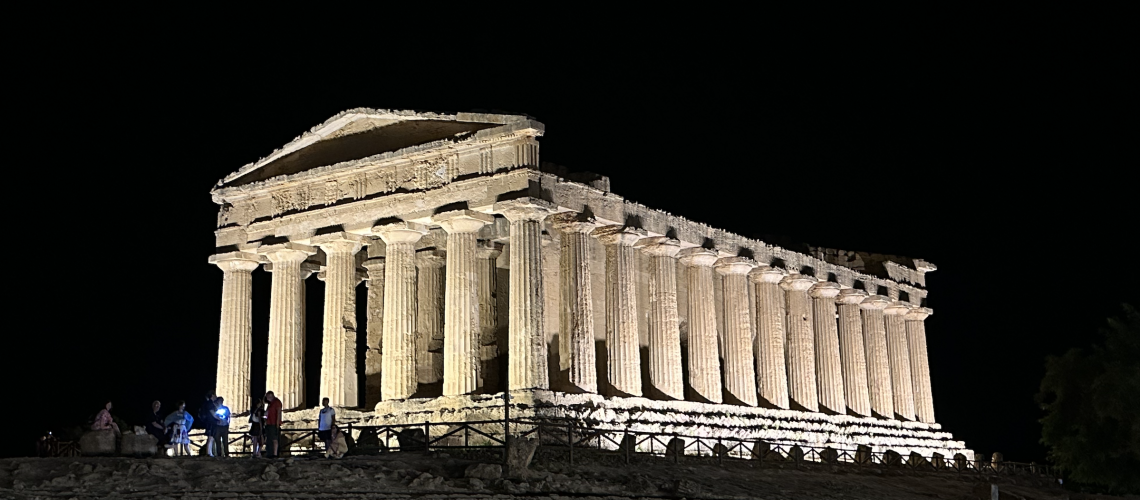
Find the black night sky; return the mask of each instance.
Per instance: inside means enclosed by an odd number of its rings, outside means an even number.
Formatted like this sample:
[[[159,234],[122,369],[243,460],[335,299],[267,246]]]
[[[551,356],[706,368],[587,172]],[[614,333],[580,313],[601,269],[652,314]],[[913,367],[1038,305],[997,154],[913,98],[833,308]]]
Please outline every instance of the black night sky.
[[[698,35],[662,32],[615,39],[602,33],[454,39],[435,47],[356,30],[352,39],[287,43],[259,35],[223,40],[197,32],[98,34],[60,50],[40,47],[13,54],[6,80],[21,89],[7,95],[6,203],[9,277],[2,352],[7,399],[1,455],[31,454],[37,435],[85,420],[108,398],[128,421],[141,422],[152,400],[199,402],[215,375],[222,273],[209,263],[217,211],[208,194],[217,179],[267,154],[341,110],[364,107],[452,112],[478,110],[529,114],[545,124],[541,160],[610,176],[614,192],[635,201],[748,236],[923,258],[940,268],[927,276],[933,315],[927,322],[936,418],[979,453],[1001,451],[1011,461],[1044,461],[1035,397],[1047,355],[1097,342],[1097,328],[1126,301],[1140,304],[1135,249],[1137,188],[1127,171],[1136,169],[1135,82],[1125,69],[1136,60],[1121,53],[1127,39],[1106,28],[1092,35],[1064,30],[1024,37],[971,30],[892,41],[754,39],[733,30]],[[263,388],[270,277],[258,270],[254,279],[254,388]],[[321,281],[309,279],[309,346],[320,332]],[[307,358],[312,374],[321,355],[310,351]],[[310,383],[309,406],[318,403],[315,384]]]

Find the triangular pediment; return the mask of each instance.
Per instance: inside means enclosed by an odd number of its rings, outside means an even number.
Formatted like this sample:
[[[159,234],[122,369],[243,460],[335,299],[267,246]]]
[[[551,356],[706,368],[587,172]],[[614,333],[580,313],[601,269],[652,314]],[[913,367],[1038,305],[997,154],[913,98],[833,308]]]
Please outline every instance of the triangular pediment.
[[[467,113],[445,114],[408,111],[359,108],[339,113],[264,158],[246,165],[219,181],[215,189],[240,186],[281,176],[291,175],[316,168],[365,158],[441,141],[458,141],[472,137],[480,131],[530,120],[526,115]]]

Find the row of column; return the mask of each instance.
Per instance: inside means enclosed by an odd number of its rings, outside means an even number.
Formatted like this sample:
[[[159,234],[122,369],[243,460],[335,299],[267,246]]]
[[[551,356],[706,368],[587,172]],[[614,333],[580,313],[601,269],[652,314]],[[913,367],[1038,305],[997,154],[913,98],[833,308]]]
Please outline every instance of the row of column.
[[[614,395],[642,397],[636,277],[636,250],[649,255],[648,356],[649,385],[661,399],[684,399],[675,258],[683,262],[688,293],[688,366],[691,395],[701,401],[910,419],[933,422],[923,319],[931,312],[860,291],[762,265],[744,257],[719,258],[713,250],[681,247],[678,241],[664,237],[647,238],[643,230],[621,226],[599,226],[579,215],[560,214],[551,222],[561,232],[560,313],[560,366],[576,391],[598,393],[595,363],[589,236],[605,244],[607,381]],[[443,395],[471,394],[481,385],[485,364],[499,354],[482,338],[494,306],[481,299],[495,272],[477,255],[476,234],[493,216],[462,209],[433,218],[448,233],[441,360],[417,360],[417,293],[415,244],[428,231],[424,225],[406,222],[375,227],[372,232],[386,243],[386,259],[371,259],[364,264],[372,280],[368,299],[383,302],[381,318],[369,318],[367,380],[380,373],[380,383],[366,388],[370,399],[406,399],[417,391],[417,367],[442,370]],[[541,225],[554,208],[532,199],[496,203],[495,210],[510,222],[510,282],[507,389],[548,388],[541,263]],[[355,254],[361,247],[361,237],[338,232],[312,239],[327,255],[321,390],[336,406],[356,401],[355,311],[350,305],[356,283]],[[287,242],[258,249],[273,267],[267,387],[288,403],[303,403],[303,262],[316,248]],[[250,272],[257,267],[258,255],[235,253],[211,257],[225,271],[217,393],[248,398],[250,335]],[[717,331],[714,271],[722,276],[724,332]]]

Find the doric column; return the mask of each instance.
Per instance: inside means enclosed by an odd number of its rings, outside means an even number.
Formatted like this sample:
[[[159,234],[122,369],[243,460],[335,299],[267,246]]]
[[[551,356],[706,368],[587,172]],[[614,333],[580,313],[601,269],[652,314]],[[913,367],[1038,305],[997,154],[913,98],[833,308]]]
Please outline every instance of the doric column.
[[[755,349],[758,394],[768,405],[783,409],[789,408],[787,377],[785,361],[785,323],[786,319],[785,294],[780,288],[779,283],[787,273],[783,270],[765,265],[761,265],[749,273],[749,277],[755,287],[755,312],[757,329]]]
[[[272,277],[266,384],[267,391],[273,391],[287,409],[304,406],[304,300],[303,273],[300,266],[308,256],[317,253],[313,247],[289,242],[259,248],[259,252],[266,256],[273,268]]]
[[[686,266],[685,273],[687,292],[687,315],[689,328],[687,337],[689,384],[695,394],[709,403],[722,403],[721,369],[718,343],[713,266],[717,259],[717,255],[714,251],[698,247],[682,249],[678,254],[679,261]]]
[[[365,409],[371,409],[381,400],[382,364],[383,309],[385,280],[385,261],[383,257],[374,257],[367,260],[363,263],[368,275],[366,307],[367,313],[367,350],[365,354]]]
[[[839,284],[828,282],[819,282],[808,291],[813,300],[813,315],[816,363],[819,399],[820,406],[836,414],[845,415],[847,410],[844,394],[844,385],[836,318],[837,314],[835,300],[840,291]]]
[[[445,270],[446,258],[443,252],[431,249],[416,252],[417,278],[416,359],[417,383],[423,384],[441,383],[443,376],[443,358],[442,353],[443,335]]]
[[[553,212],[553,205],[542,200],[528,198],[501,202],[494,204],[494,211],[503,215],[509,222],[510,267],[509,288],[508,390],[533,389],[549,389],[547,358],[547,347],[544,326],[544,303],[541,249],[542,221]]]
[[[725,392],[735,398],[742,405],[757,406],[757,397],[753,338],[751,330],[750,310],[747,275],[755,266],[755,261],[746,257],[728,257],[719,259],[715,265],[716,271],[723,276],[723,291],[725,331],[723,337],[724,359],[724,378]]]
[[[879,295],[871,295],[860,303],[863,322],[863,333],[866,356],[867,375],[871,409],[874,415],[884,418],[894,419],[894,407],[889,358],[887,352],[887,342],[883,310],[891,302],[887,297]]]
[[[785,292],[787,314],[786,319],[787,335],[786,350],[790,401],[808,411],[818,411],[818,399],[815,363],[814,328],[813,312],[808,290],[817,282],[816,278],[800,274],[790,274],[781,281],[781,287]]]
[[[935,423],[934,415],[925,327],[925,319],[932,314],[932,310],[924,307],[918,307],[910,310],[904,317],[905,322],[912,379],[913,395],[916,415],[918,420],[925,423]]]
[[[326,257],[324,311],[320,381],[320,393],[322,397],[329,397],[331,406],[357,406],[357,400],[349,400],[347,388],[347,343],[351,342],[355,353],[356,331],[355,308],[356,263],[355,255],[362,247],[362,238],[357,235],[342,232],[313,237],[312,242],[324,251]]]
[[[642,387],[640,361],[636,273],[638,269],[634,244],[647,234],[643,229],[615,225],[599,227],[592,232],[606,247],[606,341],[608,357],[608,380],[611,388],[618,396],[642,396]]]
[[[682,369],[677,296],[676,268],[677,268],[676,256],[680,248],[678,240],[666,237],[643,238],[637,245],[650,256],[648,283],[649,293],[648,329],[649,335],[649,376],[651,386],[667,399],[684,400],[684,387]]]
[[[252,336],[252,315],[251,311],[252,291],[252,281],[251,272],[259,266],[259,257],[255,254],[240,252],[232,252],[209,257],[209,262],[218,266],[223,272],[223,282],[216,387],[216,393],[235,402],[234,407],[250,403],[250,383]]]
[[[911,376],[910,361],[904,316],[911,309],[907,304],[895,301],[884,309],[884,317],[886,330],[887,346],[891,375],[891,382],[895,413],[900,419],[911,420],[915,419],[912,381]]]
[[[477,298],[479,310],[479,322],[480,354],[479,386],[483,393],[491,392],[500,385],[497,361],[499,354],[497,342],[498,320],[498,312],[496,292],[497,286],[497,268],[496,261],[502,252],[492,243],[485,243],[476,248],[477,287],[478,285]]]
[[[560,214],[554,217],[554,227],[560,231],[560,319],[559,352],[560,370],[567,372],[568,382],[579,391],[586,393],[597,393],[593,298],[591,279],[591,258],[589,234],[597,226],[592,220],[583,220],[579,214]]]
[[[417,391],[415,345],[417,306],[416,268],[415,263],[415,243],[427,232],[424,226],[414,223],[401,222],[372,228],[374,233],[386,243],[384,291],[382,381],[381,400],[407,399]]]
[[[478,388],[480,361],[480,336],[477,258],[476,254],[477,234],[480,228],[494,220],[493,216],[468,210],[459,210],[436,215],[433,220],[447,232],[447,249],[443,359],[443,396],[473,394]]]
[[[860,290],[846,288],[841,290],[837,298],[840,353],[841,357],[845,399],[848,407],[854,414],[865,417],[872,416],[868,391],[867,371],[860,304],[866,297],[866,293]]]

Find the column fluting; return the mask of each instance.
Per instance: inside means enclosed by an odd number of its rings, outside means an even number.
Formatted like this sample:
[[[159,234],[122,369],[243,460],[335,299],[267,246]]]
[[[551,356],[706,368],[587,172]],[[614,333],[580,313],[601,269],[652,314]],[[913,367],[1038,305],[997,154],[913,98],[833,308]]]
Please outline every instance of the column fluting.
[[[918,307],[910,310],[904,317],[905,322],[912,379],[914,404],[916,416],[919,421],[926,423],[935,423],[925,326],[925,319],[932,314],[932,310],[924,307]]]
[[[382,338],[381,400],[397,400],[410,398],[417,391],[415,340],[416,336],[417,296],[415,256],[415,243],[427,232],[425,227],[419,224],[405,222],[373,227],[373,233],[381,238],[386,245],[385,262],[383,332]]]
[[[317,252],[312,247],[291,243],[287,243],[259,249],[272,264],[272,274],[270,320],[266,384],[267,391],[273,391],[287,409],[305,406],[304,391],[304,297],[303,276],[309,273],[301,271],[301,265],[308,256]]]
[[[593,295],[591,280],[591,257],[589,235],[597,226],[592,220],[583,220],[579,214],[561,214],[555,216],[553,226],[560,231],[560,288],[559,369],[567,373],[567,382],[577,390],[584,393],[598,393],[595,345]]]
[[[460,210],[436,215],[433,220],[447,232],[447,249],[443,359],[443,396],[473,394],[478,388],[480,361],[480,340],[478,269],[479,263],[476,256],[477,232],[485,225],[493,222],[494,216],[468,210]]]
[[[818,411],[818,392],[815,366],[814,321],[811,300],[807,290],[817,282],[815,278],[800,274],[790,274],[782,280],[780,284],[785,293],[787,315],[786,319],[787,335],[786,349],[789,393],[790,402],[808,411]]]
[[[443,354],[445,266],[446,262],[445,252],[431,249],[416,252],[417,284],[416,345],[416,360],[417,382],[421,384],[441,383],[443,379]]]
[[[718,257],[714,251],[698,247],[682,249],[678,254],[678,258],[685,267],[685,276],[687,292],[687,307],[688,329],[687,341],[689,386],[696,396],[710,403],[722,403],[721,367],[718,343],[713,266]]]
[[[618,225],[599,227],[591,233],[606,246],[606,341],[608,358],[607,363],[608,382],[613,396],[642,396],[636,273],[638,269],[636,252],[633,245],[647,234],[645,230]]]
[[[385,261],[383,257],[372,257],[363,263],[368,275],[366,306],[367,314],[367,349],[365,355],[365,409],[372,409],[381,399],[382,372],[383,332],[383,315],[385,279]]]
[[[785,356],[785,325],[786,317],[785,294],[778,283],[788,274],[783,270],[765,265],[761,265],[749,273],[749,279],[754,285],[755,306],[754,311],[757,327],[755,347],[757,386],[759,396],[768,406],[788,410],[789,402]]]
[[[856,415],[866,417],[872,416],[868,389],[867,372],[862,321],[859,304],[866,298],[866,293],[860,290],[846,288],[841,291],[836,299],[839,319],[839,339],[845,398],[849,410]]]
[[[499,370],[497,364],[499,353],[497,334],[498,330],[498,307],[496,294],[497,284],[497,260],[502,252],[492,243],[486,242],[476,248],[476,264],[478,288],[477,295],[479,311],[479,323],[480,353],[479,388],[484,393],[495,392],[499,386]]]
[[[753,338],[751,328],[750,310],[747,275],[755,266],[755,261],[746,257],[729,257],[719,259],[715,265],[716,271],[722,275],[724,317],[725,331],[723,337],[724,359],[724,390],[739,404],[750,406],[757,406],[757,397]]]
[[[223,278],[217,373],[215,393],[233,401],[238,405],[248,404],[251,400],[250,390],[252,341],[252,273],[259,265],[259,257],[255,254],[234,252],[210,257],[209,261],[219,267],[223,272]]]
[[[510,275],[509,279],[508,390],[535,389],[549,389],[547,357],[548,352],[544,326],[544,300],[541,249],[541,233],[544,219],[553,212],[553,205],[537,199],[523,199],[495,203],[494,210],[509,220],[509,245]]]
[[[658,391],[660,396],[674,400],[683,400],[684,396],[677,295],[676,256],[680,248],[678,240],[666,237],[654,237],[641,239],[637,245],[650,257],[648,278],[649,304],[648,326],[649,338],[649,379],[651,387]]]
[[[837,314],[835,300],[840,291],[839,284],[828,282],[821,282],[814,285],[808,292],[812,298],[815,350],[819,402],[821,407],[837,414],[846,415],[847,409],[844,392],[844,385],[836,318]]]
[[[337,233],[312,238],[313,242],[323,250],[326,256],[324,309],[320,379],[320,395],[330,399],[330,405],[355,407],[359,401],[349,401],[347,359],[348,354],[347,343],[352,341],[354,353],[356,330],[354,299],[356,280],[356,265],[355,254],[362,248],[361,237],[346,233]]]
[[[874,415],[888,419],[894,419],[894,404],[884,316],[883,309],[891,303],[887,297],[879,295],[870,295],[860,303],[863,322],[863,332],[866,355],[867,374],[871,408]]]
[[[887,347],[891,376],[891,383],[895,413],[900,418],[906,420],[915,420],[913,388],[911,377],[910,358],[904,316],[911,309],[907,304],[895,301],[884,309],[884,315],[887,343]]]

